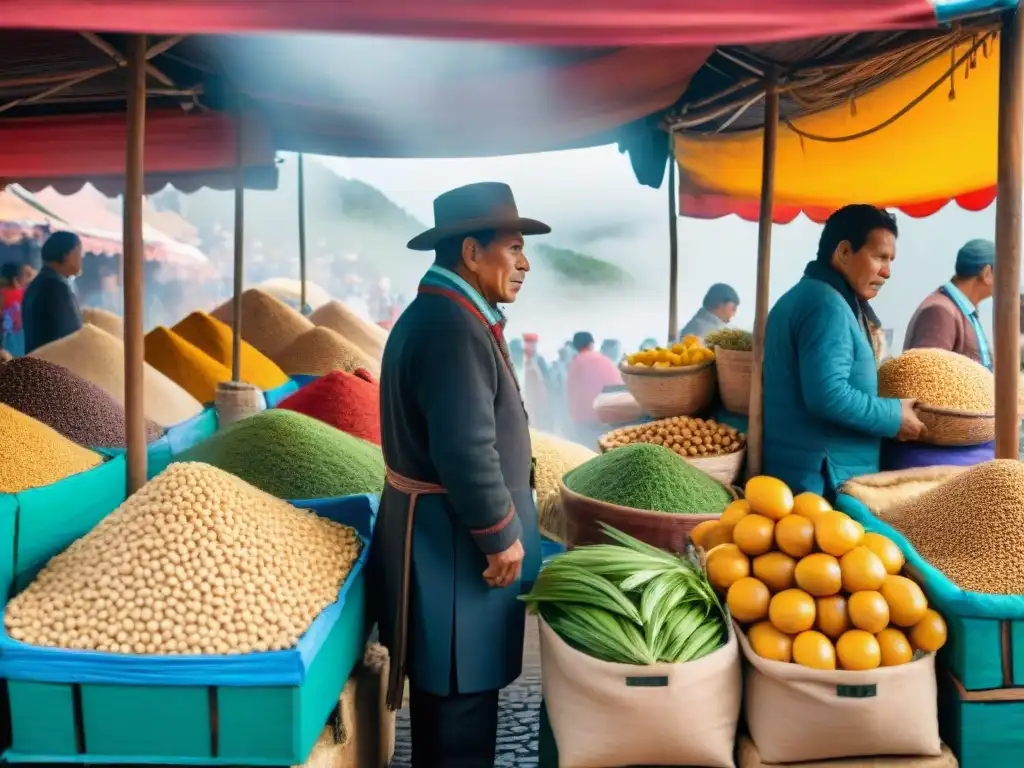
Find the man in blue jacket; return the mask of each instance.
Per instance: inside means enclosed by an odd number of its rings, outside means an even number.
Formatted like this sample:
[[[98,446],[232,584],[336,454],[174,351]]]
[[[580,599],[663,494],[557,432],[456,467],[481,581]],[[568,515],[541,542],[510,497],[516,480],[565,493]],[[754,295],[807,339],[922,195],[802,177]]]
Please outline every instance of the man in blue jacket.
[[[26,289],[22,307],[22,318],[25,337],[25,349],[26,355],[40,347],[70,335],[80,329],[83,324],[79,304],[71,285],[71,279],[81,273],[82,263],[82,242],[76,234],[64,230],[52,233],[42,247],[43,268]]]
[[[881,324],[868,303],[888,280],[896,252],[897,224],[892,214],[869,205],[849,205],[835,212],[826,222],[819,243],[817,259],[807,265],[803,278],[774,305],[768,316],[764,352],[764,472],[785,481],[795,492],[810,491],[831,498],[845,480],[858,475],[878,472],[881,438],[915,440],[925,428],[914,411],[914,401],[879,397],[876,361],[870,333]]]

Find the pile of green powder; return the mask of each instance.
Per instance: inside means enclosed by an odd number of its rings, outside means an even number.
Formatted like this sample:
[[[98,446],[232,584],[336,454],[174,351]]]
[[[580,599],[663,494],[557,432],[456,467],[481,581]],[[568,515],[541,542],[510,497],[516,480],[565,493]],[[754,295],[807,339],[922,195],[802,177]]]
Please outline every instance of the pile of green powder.
[[[673,513],[706,514],[721,513],[733,499],[728,491],[714,479],[680,458],[672,451],[660,445],[637,443],[613,449],[588,461],[565,475],[563,481],[570,490],[585,497],[630,508]]]
[[[380,448],[310,417],[288,410],[271,409],[238,421],[188,451],[176,460],[204,462],[224,470],[280,499],[303,499],[326,498],[365,493],[380,494],[384,486],[385,466]]]

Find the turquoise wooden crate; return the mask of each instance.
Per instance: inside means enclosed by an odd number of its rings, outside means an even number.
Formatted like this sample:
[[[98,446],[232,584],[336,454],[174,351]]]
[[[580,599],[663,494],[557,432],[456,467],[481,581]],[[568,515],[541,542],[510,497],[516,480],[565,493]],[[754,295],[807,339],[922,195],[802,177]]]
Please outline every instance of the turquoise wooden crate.
[[[69,477],[50,485],[13,494],[0,495],[0,606],[4,605],[11,594],[23,588],[50,559],[90,530],[126,499],[126,466],[124,457],[112,457],[99,466]]]
[[[169,428],[164,435],[147,445],[147,479],[152,479],[176,460],[179,455],[212,436],[217,432],[218,422],[215,410],[211,405],[194,417]],[[113,456],[124,456],[125,449],[96,449],[105,454]]]
[[[298,390],[304,383],[298,382],[291,378],[289,381],[273,389],[264,391],[264,394],[267,408],[274,408],[283,400]]]
[[[293,684],[262,684],[258,676],[244,674],[247,657],[227,657],[240,671],[232,685],[196,685],[193,674],[182,684],[150,684],[142,678],[129,684],[67,682],[57,679],[10,679],[8,683],[13,743],[3,758],[14,763],[164,764],[289,766],[304,763],[339,698],[346,680],[361,657],[369,632],[366,609],[365,567],[376,510],[375,496],[293,503],[357,528],[367,545],[343,588],[334,617],[327,608],[307,634],[326,634],[309,661],[301,681]],[[61,672],[49,671],[48,678],[60,677]],[[161,657],[170,664],[175,657]]]
[[[963,591],[917,554],[907,539],[892,527],[880,520],[858,500],[844,494],[838,494],[836,506],[862,524],[866,529],[888,536],[899,546],[907,560],[906,573],[922,586],[930,603],[946,620],[949,631],[949,641],[939,654],[939,662],[954,673],[967,691],[974,691],[1024,686],[1024,596],[985,595]]]
[[[1021,765],[1024,761],[1024,692],[1017,689],[1009,690],[975,692],[967,691],[947,670],[938,670],[940,731],[943,740],[952,750],[960,762],[960,768],[997,768]]]

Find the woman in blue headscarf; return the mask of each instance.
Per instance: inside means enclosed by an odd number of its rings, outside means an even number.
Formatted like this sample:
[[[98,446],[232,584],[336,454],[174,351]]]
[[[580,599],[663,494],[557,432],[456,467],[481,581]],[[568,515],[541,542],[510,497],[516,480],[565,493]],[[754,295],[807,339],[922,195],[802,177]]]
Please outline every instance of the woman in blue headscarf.
[[[816,260],[807,265],[803,278],[776,303],[769,313],[764,348],[764,472],[785,481],[795,492],[810,491],[832,498],[842,483],[851,477],[878,471],[881,438],[916,439],[924,429],[914,410],[914,401],[879,397],[877,367],[871,332],[881,324],[868,303],[888,280],[896,252],[897,224],[892,214],[869,205],[850,205],[835,212],[826,223],[820,239]]]

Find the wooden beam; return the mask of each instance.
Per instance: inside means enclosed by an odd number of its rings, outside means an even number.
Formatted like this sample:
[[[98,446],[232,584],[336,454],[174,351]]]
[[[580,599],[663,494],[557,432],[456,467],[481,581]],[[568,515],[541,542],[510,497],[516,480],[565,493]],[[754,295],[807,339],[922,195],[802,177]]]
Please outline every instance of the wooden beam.
[[[241,381],[241,354],[242,294],[244,287],[244,196],[245,189],[244,180],[244,149],[243,145],[244,135],[243,125],[244,121],[242,110],[238,109],[236,115],[236,141],[234,207],[234,289],[232,310],[233,326],[232,353],[232,379],[236,382]]]
[[[1021,12],[1014,10],[1004,14],[1000,45],[996,230],[995,239],[996,255],[994,301],[995,341],[994,351],[996,398],[996,458],[1018,459],[1020,436],[1018,398],[1020,366],[1020,319],[1022,168],[1022,135],[1024,128],[1024,38]]]
[[[761,474],[763,465],[763,351],[769,302],[772,220],[774,197],[774,178],[779,118],[779,95],[776,85],[775,75],[770,73],[766,84],[763,141],[761,190],[758,229],[757,276],[753,335],[747,454],[747,477]]]
[[[298,153],[298,228],[299,250],[300,286],[300,312],[305,314],[307,303],[307,267],[306,234],[305,188],[304,177],[304,154]]]
[[[125,420],[127,455],[127,491],[132,494],[145,484],[147,471],[147,449],[144,408],[144,326],[143,321],[144,265],[143,218],[145,126],[146,116],[146,82],[145,59],[147,40],[145,35],[133,35],[129,41],[127,69],[128,85],[125,193],[123,199],[123,269]]]
[[[677,211],[678,197],[678,188],[676,176],[677,166],[675,155],[675,137],[674,132],[670,130],[668,134],[668,210],[670,262],[669,267],[669,308],[667,345],[671,346],[681,330],[678,320],[678,274],[679,270],[678,237],[678,215]]]

